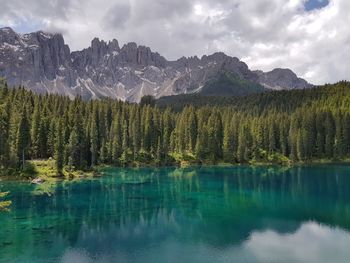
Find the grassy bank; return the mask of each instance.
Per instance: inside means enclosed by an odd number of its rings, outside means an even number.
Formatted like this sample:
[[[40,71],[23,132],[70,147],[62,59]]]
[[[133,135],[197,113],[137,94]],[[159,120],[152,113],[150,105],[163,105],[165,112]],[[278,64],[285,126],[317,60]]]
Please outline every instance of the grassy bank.
[[[53,182],[65,180],[73,180],[97,177],[101,175],[100,170],[110,165],[100,165],[93,168],[82,170],[69,169],[69,167],[64,167],[61,174],[57,173],[55,160],[51,159],[43,160],[33,160],[27,161],[23,170],[15,170],[3,171],[0,176],[3,179],[32,181],[34,179],[40,179],[44,182]],[[272,158],[268,160],[253,160],[247,163],[229,163],[224,161],[210,162],[206,162],[200,161],[190,155],[172,155],[172,162],[164,163],[159,163],[155,161],[139,162],[141,161],[131,162],[120,166],[123,167],[151,167],[174,166],[184,167],[195,166],[210,166],[214,165],[221,166],[248,165],[258,166],[261,165],[279,165],[283,166],[302,165],[325,164],[334,164],[339,163],[350,164],[350,158],[338,160],[334,159],[315,159],[302,162],[292,162],[289,158],[278,156],[278,158]]]
[[[39,160],[33,160],[27,161],[23,169],[3,171],[1,176],[5,179],[12,179],[30,181],[34,179],[42,179],[43,182],[52,182],[66,180],[71,180],[83,178],[93,177],[99,175],[97,169],[77,170],[69,169],[69,167],[64,167],[61,174],[57,172],[55,160],[51,159]]]

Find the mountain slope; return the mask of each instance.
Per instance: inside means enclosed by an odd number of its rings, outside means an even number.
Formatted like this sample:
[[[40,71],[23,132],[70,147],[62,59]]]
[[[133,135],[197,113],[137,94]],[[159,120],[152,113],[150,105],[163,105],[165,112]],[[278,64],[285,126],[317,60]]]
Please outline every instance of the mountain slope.
[[[277,90],[283,89],[284,86],[285,88],[286,89],[298,89],[307,87],[309,85],[304,79],[298,78],[296,74],[292,71],[289,69],[284,69],[278,68],[269,72],[255,71],[259,78],[258,81],[260,84],[267,88]]]
[[[312,86],[305,81],[295,85],[299,78],[289,72],[280,72],[277,78],[269,73],[251,71],[245,63],[236,58],[228,56],[223,53],[216,53],[210,56],[182,58],[175,61],[168,61],[158,53],[152,52],[150,48],[132,43],[120,47],[117,40],[106,42],[96,38],[92,40],[91,46],[80,51],[71,52],[69,46],[65,44],[62,35],[46,33],[41,31],[22,35],[15,32],[10,28],[1,28],[0,33],[0,76],[5,77],[10,86],[23,86],[39,93],[55,93],[67,95],[71,97],[79,95],[86,99],[108,97],[137,102],[145,95],[152,95],[158,98],[164,96],[199,92],[204,88],[204,92],[215,89],[214,93],[225,91],[225,95],[234,95],[237,90],[250,89],[250,83],[259,84],[271,89],[283,89],[304,88]],[[215,79],[219,79],[222,72],[226,72],[235,76],[237,86],[230,84],[229,87],[215,86]]]
[[[239,111],[248,111],[263,115],[265,111],[286,112],[291,112],[298,108],[304,106],[306,107],[317,101],[321,109],[322,105],[327,99],[339,108],[344,108],[349,109],[350,102],[349,98],[350,92],[350,82],[341,82],[330,85],[318,86],[308,89],[282,90],[253,94],[241,97],[237,96],[233,97],[215,96],[206,96],[199,93],[197,94],[186,94],[171,96],[167,96],[157,99],[156,105],[161,108],[167,108],[169,107],[176,111],[179,111],[188,106],[200,107],[205,106],[215,107],[220,106],[230,106]]]
[[[242,79],[238,77],[234,74],[229,72],[219,72],[216,76],[207,82],[199,92],[201,95],[212,96],[242,96],[259,93],[266,91],[266,88],[259,84],[248,80]]]

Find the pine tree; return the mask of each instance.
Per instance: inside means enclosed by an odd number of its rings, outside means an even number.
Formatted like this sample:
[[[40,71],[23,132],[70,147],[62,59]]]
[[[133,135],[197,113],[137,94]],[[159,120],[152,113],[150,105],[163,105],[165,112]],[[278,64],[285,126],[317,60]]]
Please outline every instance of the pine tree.
[[[280,133],[279,135],[280,153],[285,156],[288,156],[289,148],[288,142],[288,138],[289,124],[287,120],[283,119],[280,120],[281,124]]]
[[[92,119],[90,125],[90,140],[91,162],[91,166],[95,166],[97,164],[98,154],[98,131],[97,116],[97,112],[94,112],[92,115]]]
[[[176,99],[171,106],[165,109],[146,103],[139,105],[109,99],[84,101],[79,97],[73,100],[65,97],[49,94],[41,96],[27,91],[23,88],[8,89],[5,81],[0,80],[0,169],[6,173],[11,168],[17,169],[20,163],[22,168],[26,159],[55,157],[59,171],[67,163],[73,169],[82,169],[102,163],[118,165],[144,160],[150,163],[156,162],[162,164],[169,161],[171,156],[180,161],[191,156],[201,163],[215,163],[219,161],[234,162],[248,162],[252,160],[269,160],[273,157],[280,158],[276,153],[280,153],[294,161],[309,161],[315,158],[340,159],[349,157],[350,153],[350,83],[342,82],[313,90],[274,92],[240,98],[213,98],[191,97],[191,103],[198,106],[188,106],[187,96],[183,97],[185,102]]]
[[[109,163],[108,149],[105,139],[103,139],[101,144],[100,153],[100,162],[105,164],[108,163]]]
[[[188,141],[188,149],[187,149],[190,153],[194,153],[195,148],[196,144],[197,132],[197,123],[196,118],[193,107],[192,106],[189,110],[188,125],[187,124],[188,129],[187,132],[189,140]]]
[[[216,162],[217,160],[222,158],[222,141],[223,137],[222,132],[222,125],[221,118],[217,111],[215,109],[214,111],[211,115],[208,120],[208,142],[209,150],[211,157],[211,161],[212,161]]]
[[[306,158],[305,141],[305,131],[303,130],[299,130],[297,134],[296,144],[297,146],[297,156],[300,161],[304,161]]]
[[[291,121],[291,123],[289,131],[289,136],[290,154],[290,159],[293,161],[297,161],[298,159],[298,135],[299,131],[297,118],[294,116],[292,116]]]
[[[238,138],[237,158],[239,162],[243,163],[248,161],[250,160],[252,155],[251,140],[251,136],[249,131],[248,124],[242,124],[240,127]]]
[[[223,146],[223,157],[225,161],[229,162],[233,162],[234,154],[234,143],[233,124],[232,122],[226,122],[225,129],[224,127]]]
[[[164,156],[161,142],[161,138],[159,136],[158,139],[157,147],[156,156],[156,161],[159,165],[160,164],[162,163],[162,160],[164,160]]]
[[[122,149],[123,153],[127,153],[129,149],[129,138],[128,131],[127,127],[128,127],[126,119],[123,124],[123,128],[122,145]]]
[[[40,121],[41,119],[39,107],[39,101],[37,100],[36,99],[35,104],[34,112],[33,114],[31,128],[31,132],[32,150],[32,154],[34,158],[39,158],[40,156],[39,151],[40,153],[40,143],[39,139],[40,127]]]
[[[152,143],[154,140],[154,126],[152,112],[152,108],[149,106],[147,106],[145,110],[144,132],[143,141],[143,147],[146,152],[151,152],[152,150]]]
[[[268,135],[269,139],[269,153],[271,154],[275,152],[276,152],[277,148],[277,144],[276,133],[275,125],[274,123],[270,123]]]
[[[171,113],[169,108],[167,109],[166,109],[163,115],[163,149],[166,156],[173,148],[172,147],[171,136],[173,128],[171,117]]]
[[[73,129],[70,135],[69,143],[67,147],[68,151],[68,165],[71,171],[72,170],[76,168],[79,167],[80,163],[80,159],[79,146],[78,136],[75,130],[76,129]]]
[[[137,109],[135,113],[135,117],[132,121],[132,138],[133,144],[132,142],[133,148],[133,154],[134,158],[137,156],[140,150],[141,146],[141,142],[140,123],[140,113]]]
[[[325,149],[324,150],[325,144],[325,138],[324,119],[324,113],[322,112],[318,112],[315,118],[316,137],[315,140],[315,155],[317,158],[321,158],[324,157]]]
[[[111,137],[112,157],[112,161],[114,164],[118,164],[120,156],[121,156],[122,152],[122,130],[120,122],[121,122],[120,115],[121,114],[117,113],[112,125]]]
[[[346,149],[346,148],[343,123],[342,118],[342,116],[340,112],[338,112],[335,117],[335,135],[334,150],[335,154],[333,155],[337,158],[340,159],[344,156]]]
[[[56,133],[55,153],[56,167],[58,174],[61,175],[64,164],[64,146],[63,129],[62,120],[58,122]]]
[[[10,109],[8,104],[3,105],[5,106],[0,107],[0,168],[6,167],[8,165],[9,161],[10,149],[9,145],[10,127]],[[5,92],[2,93],[3,97]]]
[[[199,130],[197,134],[196,145],[195,149],[196,157],[200,160],[202,160],[206,158],[208,153],[207,142],[208,134],[207,129],[205,125],[203,125]]]
[[[38,139],[39,153],[38,151],[39,158],[47,158],[48,154],[47,155],[48,147],[48,140],[47,135],[49,131],[46,118],[42,118],[40,122],[40,125]]]
[[[325,124],[325,154],[327,158],[333,158],[334,150],[334,130],[335,130],[333,117],[331,113],[329,112],[326,113],[325,121],[324,126]]]
[[[347,112],[343,118],[343,127],[344,145],[344,156],[349,156],[350,154],[350,114],[348,113]]]
[[[17,148],[17,155],[19,160],[21,160],[22,166],[23,169],[24,167],[26,158],[28,157],[29,153],[29,148],[31,143],[30,136],[30,128],[29,121],[28,121],[26,109],[24,107],[19,123],[17,134],[17,138],[16,142]]]

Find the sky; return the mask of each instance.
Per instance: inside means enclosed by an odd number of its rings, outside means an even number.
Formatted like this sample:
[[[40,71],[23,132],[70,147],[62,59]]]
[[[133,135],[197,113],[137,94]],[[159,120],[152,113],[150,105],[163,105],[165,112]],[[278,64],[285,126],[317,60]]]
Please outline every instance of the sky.
[[[200,56],[220,51],[243,60],[252,69],[271,70],[278,67],[289,68],[313,84],[331,83],[350,78],[350,0],[200,0],[25,0],[0,0],[0,27],[9,26],[22,33],[40,30],[62,33],[72,51],[87,48],[94,37],[106,40],[117,39],[121,46],[129,41],[148,46],[170,60],[174,60],[184,56]]]

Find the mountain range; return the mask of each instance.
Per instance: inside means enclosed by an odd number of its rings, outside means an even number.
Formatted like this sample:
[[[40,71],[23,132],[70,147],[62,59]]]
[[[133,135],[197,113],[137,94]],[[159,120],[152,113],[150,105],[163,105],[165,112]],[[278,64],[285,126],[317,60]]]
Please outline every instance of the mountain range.
[[[128,43],[120,47],[117,40],[106,42],[94,37],[89,48],[72,52],[61,34],[54,34],[41,31],[25,34],[20,34],[8,27],[0,28],[0,76],[6,78],[10,86],[23,86],[38,93],[56,93],[68,96],[72,98],[78,95],[85,99],[109,97],[138,103],[143,95],[152,95],[158,97],[182,94],[197,93],[207,95],[240,96],[272,90],[308,88],[312,86],[289,69],[275,69],[270,72],[252,71],[243,61],[220,52],[208,56],[196,57],[183,57],[175,61],[169,61],[164,57],[145,46],[140,46],[135,43]]]

